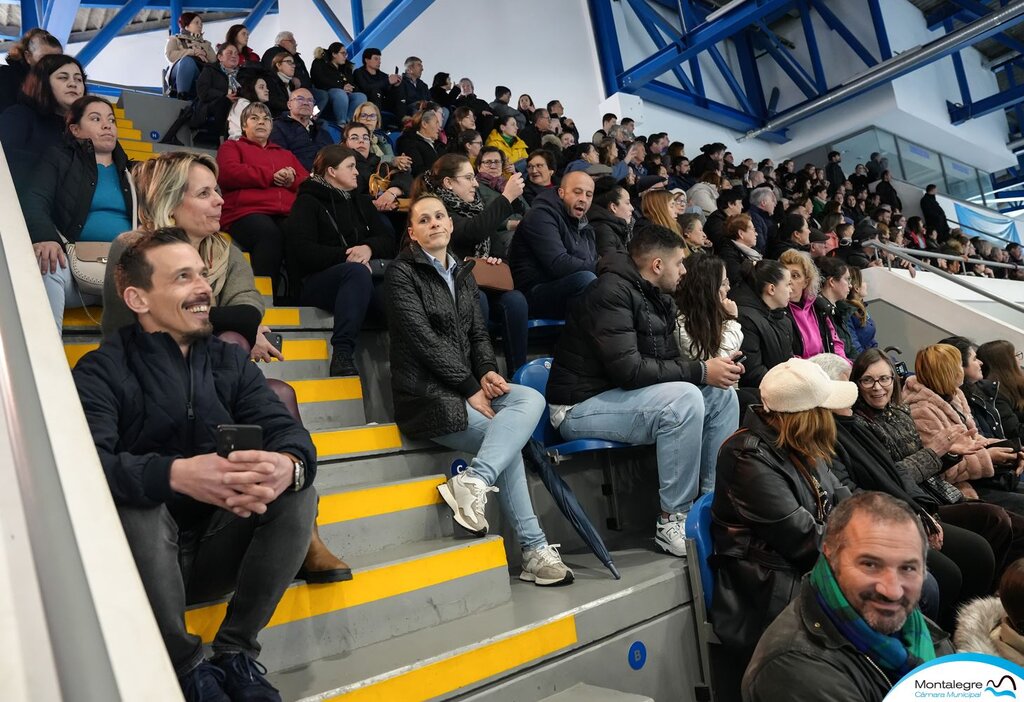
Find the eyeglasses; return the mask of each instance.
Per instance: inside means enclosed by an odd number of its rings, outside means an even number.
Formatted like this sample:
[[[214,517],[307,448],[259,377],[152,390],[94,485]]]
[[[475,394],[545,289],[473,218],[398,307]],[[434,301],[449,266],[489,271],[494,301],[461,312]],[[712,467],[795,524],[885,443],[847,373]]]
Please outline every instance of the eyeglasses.
[[[500,166],[502,162],[500,159],[486,159],[479,162],[481,166]]]
[[[476,140],[468,143],[471,145],[482,146],[483,143],[482,140]]]
[[[306,104],[311,105],[315,104],[315,100],[311,98],[297,97],[290,98],[295,102],[301,104]]]
[[[891,386],[894,379],[892,375],[885,375],[877,378],[869,376],[864,376],[857,381],[860,387],[866,389],[870,389],[876,384],[884,388],[887,388]]]
[[[362,142],[367,143],[371,142],[371,137],[364,135],[365,136],[350,135],[347,139],[348,142]]]
[[[1024,361],[1024,352],[1016,352],[1015,356],[1018,362],[1019,361]]]
[[[294,60],[289,59],[285,59],[280,62],[280,64],[285,65],[283,64],[291,65],[295,65],[295,64]]]
[[[454,176],[455,179],[464,179],[470,182],[474,182],[477,180],[476,175],[471,173],[472,174],[466,174]]]
[[[364,112],[357,115],[357,119],[364,120],[372,120],[376,121],[377,115],[373,113]]]

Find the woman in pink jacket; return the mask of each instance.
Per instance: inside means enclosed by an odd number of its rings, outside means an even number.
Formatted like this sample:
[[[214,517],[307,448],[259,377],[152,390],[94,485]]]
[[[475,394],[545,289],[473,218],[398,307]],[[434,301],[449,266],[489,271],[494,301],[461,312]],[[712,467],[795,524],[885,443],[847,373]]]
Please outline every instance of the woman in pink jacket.
[[[779,257],[779,262],[791,273],[791,290],[789,308],[796,332],[794,336],[794,354],[806,359],[822,353],[833,353],[846,358],[845,348],[825,310],[816,306],[820,284],[820,274],[809,254],[795,249],[784,251]],[[824,301],[817,304],[824,306]]]
[[[960,461],[947,470],[944,476],[947,481],[954,484],[969,498],[979,499],[969,481],[993,476],[994,465],[1018,461],[1014,449],[992,446],[998,439],[986,439],[979,434],[966,399],[960,388],[963,382],[963,368],[960,353],[955,347],[945,344],[936,344],[922,349],[917,355],[915,362],[915,375],[907,380],[902,399],[909,408],[917,430],[926,444],[934,437],[966,428],[967,432],[981,449],[963,457]],[[1002,505],[1009,509],[1020,512],[1011,505]],[[1024,494],[1019,506],[1024,507]]]

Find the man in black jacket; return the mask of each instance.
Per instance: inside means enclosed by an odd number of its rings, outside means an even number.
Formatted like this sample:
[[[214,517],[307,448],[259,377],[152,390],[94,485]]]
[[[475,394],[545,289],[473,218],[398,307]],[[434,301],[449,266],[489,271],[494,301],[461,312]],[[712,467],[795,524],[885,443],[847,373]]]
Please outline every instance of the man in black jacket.
[[[829,195],[834,194],[838,188],[843,186],[846,178],[841,166],[842,156],[838,151],[831,151],[828,155],[828,161],[825,171],[825,176],[828,183],[828,191]]]
[[[559,189],[548,189],[538,194],[518,227],[510,249],[510,263],[516,288],[526,295],[532,318],[564,319],[567,301],[581,293],[594,279],[597,260],[595,234],[586,217],[593,199],[594,183],[593,178],[581,170],[566,174]]]
[[[703,362],[682,359],[676,340],[677,309],[671,295],[685,271],[683,240],[666,227],[647,226],[636,233],[629,243],[629,254],[610,252],[601,259],[600,276],[590,288],[572,304],[565,328],[556,349],[546,393],[551,409],[551,421],[566,439],[599,438],[635,444],[656,444],[660,482],[661,514],[656,527],[656,542],[663,550],[680,557],[687,555],[683,527],[690,507],[699,494],[713,489],[719,446],[738,427],[738,401],[733,387],[739,380],[744,367],[730,358],[714,358]]]
[[[731,239],[726,231],[726,222],[729,218],[742,212],[743,204],[743,192],[738,187],[720,192],[716,201],[717,209],[709,215],[704,225],[704,229],[717,254],[721,251]],[[751,248],[756,245],[756,228],[755,231],[755,243]]]
[[[536,151],[542,147],[542,140],[545,135],[552,134],[551,128],[551,119],[549,114],[545,108],[539,108],[533,112],[532,123],[520,131],[518,135],[527,145],[530,152]]]
[[[420,79],[424,69],[421,59],[412,55],[405,62],[405,72],[399,82],[391,86],[389,93],[392,111],[400,118],[415,113],[419,108],[419,103],[431,100],[428,86]],[[444,114],[443,123],[447,118],[447,111],[442,107]]]
[[[926,185],[925,193],[922,197],[919,204],[924,218],[927,234],[934,231],[939,244],[943,244],[950,237],[950,230],[946,213],[937,200],[937,186],[933,184]]]
[[[333,143],[330,133],[325,129],[323,120],[313,120],[313,108],[315,103],[312,93],[303,87],[292,91],[287,104],[289,112],[275,119],[270,139],[274,143],[292,152],[308,171],[312,171],[313,162],[320,149]]]
[[[778,202],[774,190],[768,187],[762,187],[751,191],[749,199],[749,208],[747,212],[751,217],[757,233],[757,243],[755,247],[761,254],[765,253],[768,244],[774,242],[777,234],[777,228],[772,218]]]
[[[743,698],[746,702],[773,702],[784,699],[827,699],[837,702],[880,702],[907,671],[934,658],[954,653],[948,635],[923,616],[917,607],[925,577],[925,555],[929,544],[920,520],[907,503],[880,492],[863,492],[841,502],[830,514],[820,560],[802,582],[798,595],[763,634],[742,682]]]
[[[380,48],[366,48],[362,54],[363,65],[353,71],[353,79],[358,91],[366,95],[368,101],[373,103],[382,110],[389,109],[387,97],[390,86],[398,85],[402,78],[397,74],[388,75],[381,70],[382,57]]]
[[[213,296],[202,260],[181,229],[169,228],[142,236],[125,250],[116,267],[117,289],[139,323],[125,328],[81,360],[73,372],[82,405],[131,549],[172,662],[187,700],[281,700],[254,662],[261,648],[257,639],[298,570],[308,546],[316,505],[316,491],[309,489],[315,475],[316,453],[308,432],[291,415],[241,349],[210,337],[209,311]],[[212,644],[214,659],[205,660],[201,638],[185,630],[185,605],[219,598],[234,590],[234,595]],[[258,425],[262,431],[262,450],[232,450],[224,457],[217,454],[226,437],[217,427],[232,424]]]

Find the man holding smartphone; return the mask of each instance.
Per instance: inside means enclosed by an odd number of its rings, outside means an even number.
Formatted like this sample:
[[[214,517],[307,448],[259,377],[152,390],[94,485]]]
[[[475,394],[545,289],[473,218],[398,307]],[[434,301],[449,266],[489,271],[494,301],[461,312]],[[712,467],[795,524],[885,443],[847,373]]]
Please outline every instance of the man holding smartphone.
[[[316,471],[316,453],[308,432],[294,419],[241,348],[212,337],[209,313],[213,298],[202,260],[181,229],[167,228],[144,234],[124,251],[115,271],[118,293],[138,318],[81,360],[73,371],[85,414],[132,552],[186,700],[281,699],[254,662],[260,650],[257,638],[301,565],[309,545],[317,494],[310,488]],[[212,646],[214,657],[207,662],[200,638],[185,631],[185,606],[235,592]],[[262,432],[262,447],[217,455],[218,429],[222,425],[258,426],[260,431],[236,432],[235,439]]]
[[[681,356],[675,336],[677,309],[671,296],[685,273],[683,239],[665,227],[649,225],[636,232],[628,245],[629,253],[608,253],[599,261],[599,278],[572,302],[553,361],[546,393],[552,422],[566,440],[595,438],[656,447],[660,489],[661,514],[656,524],[655,544],[678,558],[686,555],[684,527],[687,512],[700,494],[713,490],[719,447],[738,427],[739,411],[735,387],[744,371],[738,351],[733,358],[716,357],[706,361],[689,360]]]

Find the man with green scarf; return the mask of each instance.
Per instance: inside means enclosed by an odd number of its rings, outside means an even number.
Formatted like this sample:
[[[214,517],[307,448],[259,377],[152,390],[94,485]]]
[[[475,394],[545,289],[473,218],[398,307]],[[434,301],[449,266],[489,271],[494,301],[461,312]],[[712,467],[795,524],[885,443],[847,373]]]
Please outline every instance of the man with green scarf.
[[[863,492],[838,504],[830,516],[820,559],[802,582],[799,595],[766,630],[757,647],[742,684],[744,702],[776,702],[780,700],[828,699],[832,702],[880,702],[894,684],[917,665],[954,652],[947,634],[923,616],[917,607],[925,575],[925,555],[928,543],[920,521],[907,504],[881,492]]]

